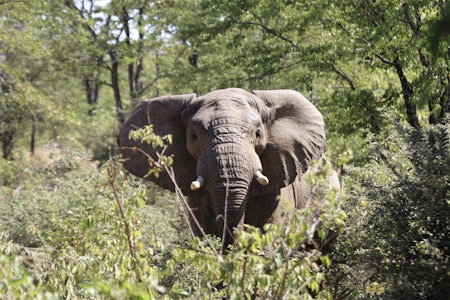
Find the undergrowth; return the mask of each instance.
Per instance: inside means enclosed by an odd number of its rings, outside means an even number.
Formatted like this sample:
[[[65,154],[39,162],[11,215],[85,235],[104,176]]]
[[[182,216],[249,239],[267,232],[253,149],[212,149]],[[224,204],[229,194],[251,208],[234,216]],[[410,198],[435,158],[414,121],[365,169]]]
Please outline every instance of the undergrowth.
[[[99,168],[90,162],[83,153],[69,151],[70,155],[64,155],[46,164],[38,161],[2,161],[0,167],[1,178],[0,215],[0,299],[220,299],[224,297],[232,299],[250,299],[255,297],[292,299],[328,298],[329,294],[321,289],[325,270],[331,261],[317,249],[303,247],[311,238],[311,225],[318,221],[315,206],[298,213],[288,224],[266,226],[266,234],[250,227],[237,234],[238,238],[229,255],[220,254],[220,243],[212,237],[191,239],[183,214],[185,209],[179,195],[168,193],[127,174],[114,157]],[[342,222],[345,217],[336,204],[333,209]],[[341,228],[342,224],[334,222],[329,227]]]

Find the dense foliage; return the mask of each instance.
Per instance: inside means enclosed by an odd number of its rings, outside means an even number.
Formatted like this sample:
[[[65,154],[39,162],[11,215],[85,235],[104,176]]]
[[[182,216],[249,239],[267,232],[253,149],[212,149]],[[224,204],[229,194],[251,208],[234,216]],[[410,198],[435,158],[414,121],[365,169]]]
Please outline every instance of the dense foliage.
[[[390,135],[384,139],[370,137],[371,161],[362,168],[352,168],[348,170],[351,178],[348,183],[352,185],[345,210],[349,215],[348,230],[337,240],[334,260],[335,266],[331,271],[332,284],[336,298],[342,299],[358,296],[363,292],[371,297],[383,296],[392,299],[443,299],[450,291],[447,283],[450,279],[449,266],[450,245],[448,235],[450,224],[450,124],[429,127],[419,130],[397,124],[391,128]]]
[[[200,298],[263,299],[333,298],[338,299],[444,299],[449,294],[450,168],[450,45],[449,35],[450,5],[447,0],[425,1],[310,1],[114,0],[46,0],[28,1],[0,0],[0,141],[3,151],[0,160],[0,299],[109,299],[113,298],[158,299]],[[313,203],[284,226],[268,226],[266,235],[249,227],[241,233],[230,255],[220,256],[215,239],[192,240],[183,215],[183,196],[165,193],[126,174],[118,162],[116,140],[118,126],[141,99],[166,94],[202,92],[232,86],[248,89],[294,89],[300,91],[320,109],[327,123],[328,157],[340,172],[343,189],[338,193],[320,188]],[[334,232],[340,235],[331,245],[327,238]],[[311,179],[313,185],[320,186],[321,176]]]

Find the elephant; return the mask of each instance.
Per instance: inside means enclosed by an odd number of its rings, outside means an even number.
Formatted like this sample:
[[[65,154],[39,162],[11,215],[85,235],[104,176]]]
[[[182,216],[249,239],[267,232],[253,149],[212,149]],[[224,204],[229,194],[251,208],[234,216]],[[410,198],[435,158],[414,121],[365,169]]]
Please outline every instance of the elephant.
[[[211,234],[220,237],[225,248],[234,242],[233,230],[247,224],[262,228],[267,223],[280,223],[296,209],[304,207],[311,191],[304,177],[311,162],[320,158],[325,151],[326,139],[324,120],[319,110],[301,94],[293,90],[256,90],[251,93],[239,88],[229,88],[213,91],[200,96],[192,94],[164,96],[142,101],[120,128],[119,139],[123,166],[132,174],[152,181],[164,189],[175,191],[175,186],[168,173],[147,176],[150,166],[144,152],[154,158],[161,149],[129,138],[129,131],[152,124],[154,133],[161,136],[172,134],[172,144],[166,146],[165,155],[173,155],[173,168],[177,185],[186,197],[191,213],[189,223],[195,235]]]

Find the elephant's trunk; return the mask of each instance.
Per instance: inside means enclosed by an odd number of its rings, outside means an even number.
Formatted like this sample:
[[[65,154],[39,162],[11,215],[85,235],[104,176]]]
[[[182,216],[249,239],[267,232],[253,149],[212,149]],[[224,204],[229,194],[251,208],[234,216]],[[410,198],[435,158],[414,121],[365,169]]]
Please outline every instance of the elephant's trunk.
[[[249,187],[255,173],[260,166],[259,158],[254,151],[246,147],[245,142],[240,143],[236,141],[243,138],[237,134],[221,134],[216,131],[211,148],[211,155],[205,155],[209,161],[206,162],[205,185],[212,197],[213,205],[216,214],[218,226],[223,231],[216,233],[223,238],[223,245],[226,246],[233,243],[233,230],[243,224],[246,202],[249,192]]]
[[[228,245],[233,243],[234,239],[233,234],[233,230],[242,226],[244,220],[244,216],[248,186],[233,186],[215,189],[212,195],[216,211],[216,221],[221,232],[218,232],[218,236],[222,237],[224,250]]]

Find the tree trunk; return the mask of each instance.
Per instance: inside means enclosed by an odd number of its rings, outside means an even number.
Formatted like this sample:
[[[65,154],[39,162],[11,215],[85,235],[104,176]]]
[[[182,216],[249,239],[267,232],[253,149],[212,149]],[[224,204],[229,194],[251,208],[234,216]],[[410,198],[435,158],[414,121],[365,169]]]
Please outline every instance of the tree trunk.
[[[450,66],[449,62],[450,58],[450,47],[448,47],[447,50],[447,55],[449,60],[447,60],[446,65],[446,71],[444,82],[444,84],[446,80],[446,90],[441,97],[441,122],[445,122],[446,118],[445,118],[447,114],[450,114]]]
[[[34,156],[35,152],[36,137],[37,125],[38,119],[37,121],[37,117],[33,112],[32,117],[32,126],[31,135],[30,146],[30,150],[31,156]]]
[[[99,95],[99,87],[100,85],[99,80],[96,75],[95,77],[86,77],[84,80],[85,91],[88,104],[92,106],[88,111],[88,115],[92,116],[94,109],[95,111],[95,106],[93,106],[97,103]]]
[[[14,145],[13,141],[15,132],[12,130],[4,130],[0,135],[1,140],[2,144],[3,157],[4,159],[13,160],[12,154],[12,150],[14,146]]]
[[[191,66],[195,69],[199,68],[198,67],[199,54],[198,51],[194,50],[194,52],[188,56],[188,61]],[[195,94],[199,94],[198,83],[197,85],[197,80],[194,80],[195,84],[193,91]]]
[[[111,70],[110,68],[111,76],[111,82],[114,93],[115,102],[116,108],[116,117],[120,124],[123,124],[125,120],[125,115],[124,117],[122,103],[120,92],[118,71],[119,61],[117,56],[117,52],[114,50],[110,50],[109,55],[111,59]]]
[[[135,63],[128,63],[128,75],[129,91],[132,107],[135,107],[138,103],[143,88],[140,80],[143,69],[143,46],[144,34],[141,32],[143,8],[140,8],[138,15],[138,31],[139,35],[137,53],[137,58]],[[131,19],[129,15],[126,7],[122,7],[122,21],[126,37],[125,41],[128,48],[129,53],[132,53],[133,51],[131,40],[131,36],[130,25],[129,23]]]
[[[414,93],[413,87],[404,74],[402,66],[398,57],[396,57],[393,64],[399,78],[401,84],[403,97],[407,116],[408,123],[413,127],[417,129],[421,128],[417,114],[416,107],[412,100],[412,97]]]
[[[136,107],[138,103],[142,89],[142,84],[140,80],[141,73],[143,69],[142,54],[139,54],[139,58],[137,58],[136,62],[136,66],[135,68],[133,64],[129,64],[128,69],[130,95],[132,106],[132,107]]]

